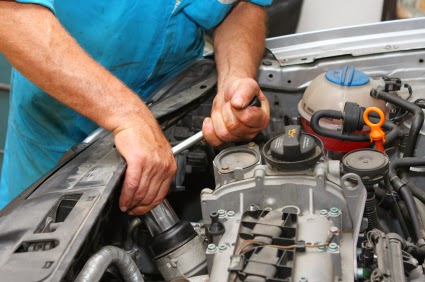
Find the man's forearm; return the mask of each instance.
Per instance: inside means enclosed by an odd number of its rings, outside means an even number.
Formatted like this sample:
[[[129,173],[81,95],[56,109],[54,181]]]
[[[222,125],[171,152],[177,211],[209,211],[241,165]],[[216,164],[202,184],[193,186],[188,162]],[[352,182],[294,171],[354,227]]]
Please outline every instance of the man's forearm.
[[[256,78],[257,69],[264,52],[264,42],[266,30],[266,13],[264,8],[253,4],[241,1],[234,8],[222,23],[215,31],[214,38],[214,42],[215,56],[219,73],[219,84],[223,82],[226,78]]]
[[[127,167],[119,203],[122,211],[127,211],[132,214],[143,214],[150,210],[161,202],[166,195],[170,184],[176,171],[176,164],[169,144],[154,117],[138,96],[129,89],[118,79],[87,55],[72,37],[68,34],[49,10],[41,6],[28,4],[11,3],[0,1],[0,50],[19,71],[38,86],[52,96],[105,128],[114,132],[115,146],[127,162]],[[20,93],[17,95],[26,95],[31,93]]]
[[[90,57],[64,29],[53,14],[47,8],[37,5],[10,3],[0,1],[0,50],[12,64],[26,77],[53,97],[67,105],[109,130],[119,130],[120,125],[130,120],[132,116],[149,116],[149,111],[140,99],[120,81]]]
[[[255,80],[258,66],[263,55],[265,34],[266,29],[264,8],[244,1],[240,1],[216,30],[214,36],[214,45],[218,74],[218,91],[213,103],[211,114],[211,118],[205,118],[203,125],[204,138],[215,147],[225,142],[253,139],[256,134],[267,126],[269,118],[269,105],[267,99],[262,92],[258,84]],[[256,96],[261,102],[261,108],[249,106],[250,102]]]

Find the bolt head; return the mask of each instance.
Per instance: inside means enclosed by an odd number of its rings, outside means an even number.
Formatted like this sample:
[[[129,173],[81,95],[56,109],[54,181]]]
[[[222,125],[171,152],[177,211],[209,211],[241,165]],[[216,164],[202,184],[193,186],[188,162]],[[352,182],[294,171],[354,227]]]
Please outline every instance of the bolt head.
[[[265,60],[261,63],[265,66],[271,66],[272,64],[272,62],[268,60]]]
[[[339,247],[338,244],[334,243],[330,243],[328,247],[329,247],[329,251],[333,252],[338,251]]]
[[[249,206],[249,211],[257,211],[259,208],[257,205],[253,204]]]
[[[317,248],[321,251],[326,251],[326,246],[320,246]]]
[[[207,250],[211,250],[211,251],[216,249],[216,245],[214,244],[209,244],[207,248],[209,249]]]
[[[329,215],[332,216],[338,216],[340,212],[340,210],[338,208],[334,207],[332,207],[329,212]]]
[[[331,233],[336,235],[339,234],[339,230],[336,226],[332,226],[329,230]]]
[[[219,211],[217,212],[219,216],[224,216],[226,213],[226,211],[222,209],[219,209],[221,210],[217,210]]]
[[[220,244],[219,246],[219,250],[223,251],[227,249],[227,246],[224,244]]]

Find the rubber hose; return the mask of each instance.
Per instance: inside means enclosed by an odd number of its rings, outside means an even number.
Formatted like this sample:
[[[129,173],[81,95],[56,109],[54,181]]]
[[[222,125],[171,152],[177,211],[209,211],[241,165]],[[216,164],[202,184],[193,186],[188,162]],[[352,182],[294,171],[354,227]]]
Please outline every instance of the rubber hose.
[[[379,91],[373,88],[370,92],[370,96],[383,100],[399,107],[405,110],[414,115],[411,126],[409,131],[409,135],[407,140],[404,155],[406,157],[412,157],[414,152],[419,134],[424,121],[424,114],[421,108],[416,105],[416,104],[408,102],[397,96],[388,93],[384,91]]]
[[[402,135],[401,131],[397,125],[390,121],[386,120],[382,126],[385,132],[389,131],[390,132],[386,134],[386,140],[384,144],[386,146],[391,144]],[[368,119],[374,123],[378,123],[379,122],[377,118],[376,121],[374,118],[370,118]]]
[[[320,119],[325,118],[339,119],[343,119],[344,114],[342,112],[333,110],[322,110],[314,113],[311,118],[310,123],[311,127],[315,133],[325,137],[337,139],[345,141],[358,142],[370,142],[370,138],[369,134],[359,134],[343,135],[337,131],[329,130],[322,128],[319,123]],[[385,131],[390,131],[386,136],[386,141],[384,145],[388,145],[401,136],[401,132],[399,128],[393,122],[386,120],[382,126]],[[379,122],[378,118],[373,117],[369,117],[370,121],[374,123],[378,123]]]
[[[319,124],[320,119],[324,118],[339,119],[339,120],[343,119],[343,113],[339,111],[331,110],[322,110],[314,113],[311,118],[310,123],[312,129],[316,133],[322,136],[341,140],[345,141],[362,142],[366,142],[370,141],[370,137],[365,134],[349,135],[342,135],[336,131],[323,129]]]
[[[135,217],[130,223],[128,227],[126,240],[124,244],[124,248],[126,251],[130,251],[132,250],[134,246],[133,237],[135,231],[142,223],[142,222],[139,217]]]
[[[105,272],[108,266],[112,264],[117,267],[124,281],[133,282],[145,282],[140,272],[135,263],[127,253],[123,250],[119,248],[112,246],[105,246],[98,252],[91,257],[80,272],[75,281],[78,282],[96,282],[100,280]]]
[[[422,223],[412,194],[409,189],[405,186],[404,186],[400,188],[399,193],[401,197],[405,203],[411,220],[412,226],[416,236],[417,241],[424,238],[425,236],[425,231]]]
[[[425,192],[421,189],[418,187],[413,183],[409,181],[409,182],[406,184],[411,191],[414,196],[423,203],[425,204]]]
[[[399,221],[399,223],[405,238],[407,238],[411,237],[410,232],[411,228],[408,228],[406,222],[406,217],[410,222],[410,218],[408,218],[408,214],[407,210],[403,201],[397,201],[395,197],[395,196],[392,195],[394,191],[395,192],[388,178],[387,176],[384,181],[385,191],[387,191],[390,195],[391,193],[391,198],[393,201],[392,209],[394,213],[397,217]]]
[[[408,188],[405,182],[400,179],[397,175],[397,169],[402,168],[407,168],[411,166],[425,166],[425,158],[402,158],[394,161],[390,163],[388,175],[391,184],[400,195],[405,202],[407,208],[410,216],[413,228],[417,237],[417,240],[425,238],[425,231],[423,225],[419,216],[416,204],[413,197],[412,192]]]
[[[418,211],[418,213],[423,223],[424,221],[425,223],[425,205],[419,200],[415,197],[414,198]]]
[[[395,170],[392,172],[393,176],[396,175],[396,170],[401,168],[405,168],[407,169],[413,166],[425,166],[425,158],[417,157],[404,157],[404,158],[396,160],[392,162],[392,166],[390,164],[390,170],[389,175],[390,177],[391,167]],[[411,191],[414,196],[423,203],[425,204],[425,192],[421,189],[412,183],[410,182],[404,183],[402,184],[406,184]],[[406,173],[402,173],[402,176],[406,176]],[[392,178],[391,176],[390,179]]]

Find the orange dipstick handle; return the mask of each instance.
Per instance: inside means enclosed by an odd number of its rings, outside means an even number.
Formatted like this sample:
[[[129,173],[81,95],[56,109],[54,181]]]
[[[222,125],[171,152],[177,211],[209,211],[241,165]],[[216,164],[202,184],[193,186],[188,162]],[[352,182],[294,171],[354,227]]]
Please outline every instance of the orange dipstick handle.
[[[378,150],[382,152],[385,152],[383,144],[386,140],[386,135],[384,131],[382,130],[382,126],[385,122],[385,118],[384,114],[382,110],[376,107],[370,107],[365,110],[363,117],[365,124],[371,128],[370,137],[371,142],[375,142],[376,148]],[[377,124],[375,124],[370,121],[368,116],[370,112],[375,112],[379,114],[380,120]]]

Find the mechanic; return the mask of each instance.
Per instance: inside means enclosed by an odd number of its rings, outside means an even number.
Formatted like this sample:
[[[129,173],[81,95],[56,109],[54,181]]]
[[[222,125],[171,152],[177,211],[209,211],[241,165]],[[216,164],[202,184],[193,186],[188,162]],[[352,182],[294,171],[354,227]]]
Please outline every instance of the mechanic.
[[[273,0],[167,0],[161,1],[141,0],[137,1],[115,0],[104,1],[86,0],[61,1],[47,0],[0,0],[0,50],[14,67],[12,78],[11,102],[0,193],[0,209],[41,176],[52,168],[63,154],[71,147],[81,141],[99,126],[113,132],[116,147],[128,164],[119,203],[122,211],[132,214],[143,214],[159,204],[165,197],[177,168],[170,146],[153,116],[143,102],[148,100],[154,88],[195,59],[203,57],[204,31],[215,27],[214,40],[215,55],[218,71],[218,92],[213,104],[211,118],[204,119],[203,130],[205,138],[213,147],[225,142],[252,138],[267,125],[269,117],[268,103],[255,80],[257,68],[264,52],[265,24],[265,6]],[[261,108],[248,106],[253,97],[257,95],[262,104]]]

